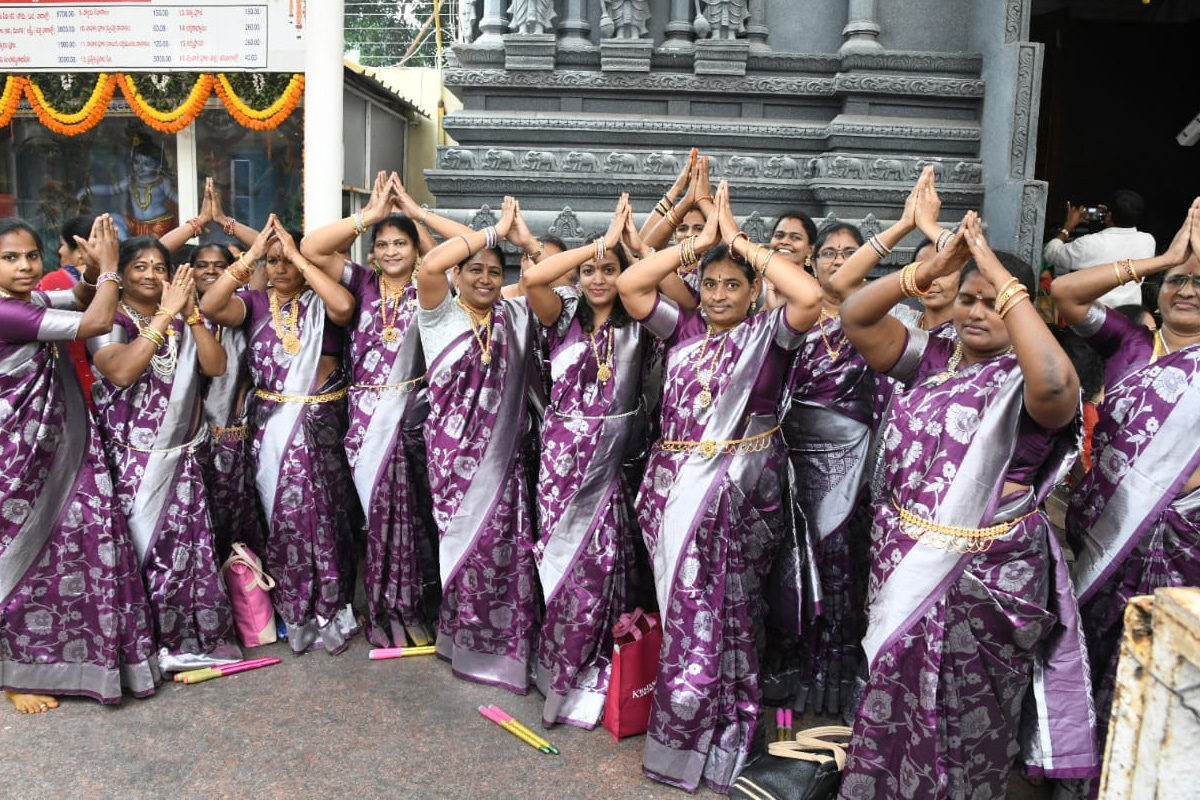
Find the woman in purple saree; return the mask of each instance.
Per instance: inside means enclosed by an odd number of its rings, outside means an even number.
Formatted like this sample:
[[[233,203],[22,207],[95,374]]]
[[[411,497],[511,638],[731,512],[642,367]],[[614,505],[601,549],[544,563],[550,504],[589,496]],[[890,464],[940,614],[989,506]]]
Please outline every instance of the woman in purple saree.
[[[244,262],[226,270],[223,277],[202,297],[201,311],[223,326],[243,326],[248,330],[250,368],[256,391],[251,412],[256,483],[268,525],[263,565],[277,583],[271,599],[287,627],[288,642],[296,654],[312,648],[341,653],[358,627],[351,608],[354,568],[351,524],[356,510],[344,450],[346,380],[341,365],[343,338],[341,327],[350,322],[354,309],[354,296],[308,262],[297,250],[294,238],[273,215],[246,255],[252,263],[265,253],[272,289],[233,292],[251,276]]]
[[[129,525],[153,613],[161,670],[175,672],[239,660],[242,654],[233,640],[232,608],[219,571],[209,507],[199,456],[208,435],[201,406],[205,378],[222,374],[226,366],[225,354],[195,307],[191,268],[183,267],[171,278],[167,248],[151,237],[133,237],[120,245],[119,268],[123,283],[122,300],[112,331],[87,341],[97,376],[92,393],[119,505]]]
[[[502,300],[503,254],[497,245],[511,228],[517,201],[508,196],[497,225],[451,238],[428,254],[418,275],[418,322],[426,360],[430,411],[425,430],[431,495],[440,538],[439,555],[443,598],[436,644],[439,656],[450,661],[456,676],[525,694],[532,680],[536,648],[538,604],[533,529],[520,442],[529,425],[527,394],[538,378],[534,355],[533,319],[524,298]],[[456,293],[451,292],[447,273],[452,271]]]
[[[856,718],[840,798],[1001,798],[1019,753],[1030,772],[1067,777],[1092,774],[1099,767],[1091,736],[1086,668],[1077,610],[1063,559],[1040,505],[1073,456],[1079,389],[1071,364],[1028,300],[1028,292],[1003,267],[983,239],[977,217],[971,211],[942,253],[870,284],[843,303],[841,316],[849,338],[871,365],[909,387],[894,396],[880,435],[883,496],[877,499],[872,530],[867,633],[863,643],[870,671]],[[954,308],[958,343],[906,327],[888,313],[903,296],[918,296],[936,277],[958,271],[969,254],[977,265],[965,268]],[[879,236],[891,248],[908,231],[896,226]]]
[[[819,313],[820,288],[809,275],[771,262],[777,256],[739,231],[729,208],[727,183],[722,182],[703,232],[646,258],[621,275],[617,283],[626,309],[667,346],[661,438],[653,447],[636,505],[654,572],[664,636],[642,770],[651,778],[694,792],[701,782],[725,793],[746,761],[755,735],[760,699],[758,676],[764,606],[761,586],[782,530],[781,485],[785,455],[776,415],[783,379],[794,351]],[[680,266],[694,266],[700,255],[700,311],[683,310],[657,290],[660,283]],[[749,316],[765,274],[788,301],[786,305],[761,315]],[[728,244],[718,244],[718,232]]]
[[[41,292],[34,290],[42,274],[42,245],[33,228],[14,217],[0,220],[0,436],[4,446],[5,478],[0,484],[0,687],[20,713],[38,713],[57,706],[56,695],[86,696],[107,704],[120,703],[123,689],[141,697],[153,694],[159,678],[150,613],[128,529],[118,513],[99,435],[91,420],[72,362],[59,348],[59,343],[85,339],[110,330],[118,300],[117,235],[109,216],[98,217],[85,248],[90,259],[82,280],[72,290]]]
[[[1200,585],[1200,439],[1195,432],[1200,413],[1200,242],[1200,203],[1198,199],[1167,252],[1154,258],[1099,265],[1057,278],[1051,288],[1060,314],[1105,360],[1105,388],[1093,441],[1093,466],[1071,495],[1067,520],[1068,538],[1077,555],[1073,575],[1088,644],[1098,723],[1097,747],[1103,752],[1108,730],[1126,603],[1135,595],[1151,594],[1159,587]],[[1157,300],[1163,323],[1155,332],[1095,302],[1100,296],[1127,281],[1164,273]],[[1096,797],[1100,781],[1086,781],[1069,786],[1075,797]]]
[[[616,280],[629,261],[622,245],[623,232],[631,228],[628,198],[623,195],[605,236],[526,268],[523,279],[529,306],[544,327],[549,349],[552,382],[550,400],[541,431],[541,465],[537,493],[542,535],[534,550],[546,604],[539,651],[538,687],[546,698],[542,723],[547,727],[563,722],[590,729],[600,720],[608,690],[613,643],[612,629],[622,613],[631,610],[635,564],[633,539],[637,526],[633,505],[636,487],[629,485],[622,465],[633,436],[644,429],[645,413],[641,403],[641,376],[647,338],[641,326],[630,318],[617,294]],[[551,288],[558,279],[579,269],[579,288]]]
[[[425,240],[410,216],[393,213],[397,206],[417,214],[446,238],[471,229],[418,209],[394,174],[378,173],[370,200],[361,212],[307,234],[301,249],[332,278],[341,282],[356,298],[357,314],[349,327],[350,419],[344,443],[353,479],[366,519],[365,589],[368,609],[367,636],[372,643],[382,647],[429,644],[433,641],[431,612],[425,608],[426,571],[435,568],[433,522],[426,501],[429,492],[423,427],[428,411],[424,357],[416,321],[416,277]],[[371,228],[371,258],[376,268],[370,270],[345,259],[359,231]]]

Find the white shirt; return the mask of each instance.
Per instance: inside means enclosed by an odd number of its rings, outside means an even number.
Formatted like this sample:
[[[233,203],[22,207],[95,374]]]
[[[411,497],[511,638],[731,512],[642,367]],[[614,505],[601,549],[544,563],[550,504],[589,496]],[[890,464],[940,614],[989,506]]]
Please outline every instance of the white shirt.
[[[1043,253],[1044,260],[1053,266],[1055,276],[1119,260],[1152,258],[1155,254],[1155,240],[1149,233],[1140,232],[1135,228],[1109,227],[1095,233],[1083,236],[1067,244],[1055,237],[1046,243]],[[1140,283],[1131,282],[1115,288],[1099,298],[1099,302],[1108,307],[1142,304]]]

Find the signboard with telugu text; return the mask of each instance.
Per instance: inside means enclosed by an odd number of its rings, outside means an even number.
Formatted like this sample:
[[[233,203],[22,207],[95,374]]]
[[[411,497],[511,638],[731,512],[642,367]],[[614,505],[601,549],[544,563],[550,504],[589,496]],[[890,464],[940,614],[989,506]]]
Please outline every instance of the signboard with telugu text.
[[[94,0],[88,4],[69,0],[0,0],[0,72],[229,71],[303,72],[304,65],[304,0]]]

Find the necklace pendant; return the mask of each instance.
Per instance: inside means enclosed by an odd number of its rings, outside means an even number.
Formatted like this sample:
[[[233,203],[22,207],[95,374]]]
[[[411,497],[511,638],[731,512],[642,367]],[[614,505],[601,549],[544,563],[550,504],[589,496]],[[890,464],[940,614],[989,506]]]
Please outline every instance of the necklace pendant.
[[[282,346],[285,352],[292,356],[298,353],[301,347],[301,341],[297,335],[289,333],[282,336]]]
[[[398,337],[398,332],[396,328],[392,327],[385,327],[382,332],[381,338],[386,343],[394,343]]]
[[[166,335],[172,337],[176,335],[176,331],[173,325],[171,325],[165,330]]]
[[[702,389],[697,398],[697,403],[700,408],[706,408],[710,406],[713,398],[709,388]]]
[[[490,364],[491,360],[491,353],[487,351],[481,352],[481,363],[485,365]]]
[[[602,364],[598,367],[597,374],[597,378],[602,384],[606,384],[612,377],[612,370],[607,364]]]

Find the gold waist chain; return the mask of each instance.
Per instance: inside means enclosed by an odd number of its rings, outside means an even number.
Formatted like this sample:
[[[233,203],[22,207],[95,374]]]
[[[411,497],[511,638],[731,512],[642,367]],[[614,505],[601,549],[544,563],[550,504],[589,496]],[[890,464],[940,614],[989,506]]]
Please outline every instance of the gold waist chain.
[[[910,512],[900,506],[897,500],[893,497],[892,504],[899,514],[900,520],[899,528],[905,535],[925,545],[948,552],[967,553],[982,553],[988,551],[995,540],[1004,536],[1015,526],[1027,518],[1037,513],[1035,509],[1015,519],[976,529],[951,526],[925,519]]]
[[[744,455],[763,451],[771,447],[773,435],[780,431],[780,427],[776,426],[764,432],[747,438],[723,441],[708,440],[698,441],[674,441],[666,440],[661,443],[660,447],[664,452],[681,453],[698,452],[703,458],[711,458],[719,454]]]
[[[259,398],[279,403],[319,404],[344,399],[348,393],[348,388],[344,387],[333,391],[314,395],[288,395],[277,393],[262,389],[256,389],[255,393]]]

